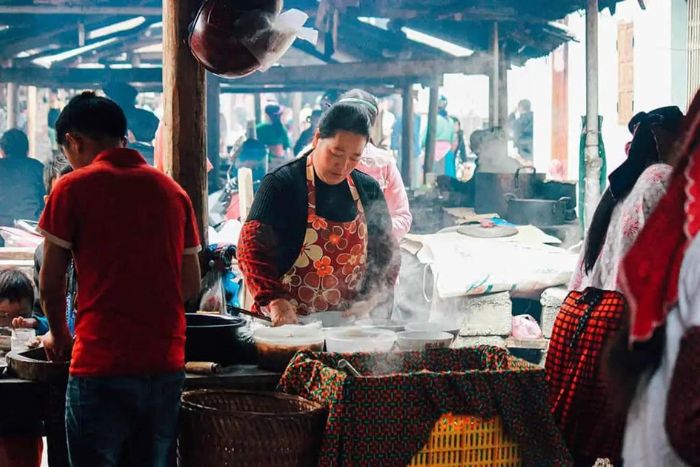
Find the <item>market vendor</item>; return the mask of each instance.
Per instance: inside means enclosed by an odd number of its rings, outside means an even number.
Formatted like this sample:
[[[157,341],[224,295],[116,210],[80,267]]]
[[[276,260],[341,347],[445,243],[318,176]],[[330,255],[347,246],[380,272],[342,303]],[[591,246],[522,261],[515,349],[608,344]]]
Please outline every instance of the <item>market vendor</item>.
[[[238,247],[238,262],[254,301],[254,310],[270,316],[274,325],[296,323],[297,316],[318,312],[343,310],[348,314],[365,315],[381,304],[390,302],[390,294],[397,275],[400,262],[397,243],[392,233],[391,219],[381,188],[373,178],[356,170],[369,137],[370,119],[365,106],[357,103],[339,102],[330,107],[323,116],[313,139],[313,148],[308,154],[285,165],[266,176],[257,193],[250,213],[242,230]]]

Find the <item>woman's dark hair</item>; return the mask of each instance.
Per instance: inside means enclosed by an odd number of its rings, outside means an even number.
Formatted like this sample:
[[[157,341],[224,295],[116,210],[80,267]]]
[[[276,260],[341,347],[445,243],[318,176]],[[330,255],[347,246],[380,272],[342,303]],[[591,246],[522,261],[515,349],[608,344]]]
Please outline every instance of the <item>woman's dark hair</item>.
[[[360,135],[369,140],[371,127],[369,114],[365,106],[360,104],[347,102],[338,102],[330,107],[324,114],[320,120],[318,129],[321,138],[332,138],[340,131],[344,131]]]
[[[361,89],[355,88],[342,94],[337,102],[355,103],[366,106],[370,120],[370,126],[374,125],[379,113],[379,101],[375,96],[368,92]]]
[[[98,96],[93,91],[86,91],[73,97],[61,112],[56,122],[57,141],[59,145],[65,144],[65,135],[70,132],[79,132],[95,140],[108,139],[116,139],[124,138],[127,133],[127,121],[124,113],[117,103],[107,98]]]
[[[602,250],[614,209],[618,203],[627,196],[640,176],[649,166],[663,161],[663,155],[659,153],[658,147],[652,126],[657,125],[664,129],[673,133],[680,131],[682,123],[683,115],[677,107],[663,107],[647,113],[639,112],[629,121],[628,128],[634,132],[627,160],[609,176],[610,185],[605,191],[595,211],[587,234],[583,265],[586,273],[591,272]]]
[[[0,139],[0,147],[5,155],[8,157],[25,157],[28,155],[29,147],[29,142],[25,133],[18,129],[10,129],[5,132]]]
[[[25,300],[32,304],[34,303],[34,289],[31,280],[23,273],[16,269],[9,269],[0,271],[0,300],[7,300],[11,302],[18,302]]]

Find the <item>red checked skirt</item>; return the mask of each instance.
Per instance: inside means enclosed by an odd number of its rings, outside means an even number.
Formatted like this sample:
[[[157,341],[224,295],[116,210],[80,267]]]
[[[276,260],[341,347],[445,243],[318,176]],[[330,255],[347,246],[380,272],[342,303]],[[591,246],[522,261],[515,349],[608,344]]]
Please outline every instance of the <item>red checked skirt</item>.
[[[588,288],[583,292],[571,291],[559,310],[554,326],[546,362],[546,378],[549,388],[550,409],[561,430],[568,447],[574,457],[608,458],[615,462],[620,460],[625,421],[624,414],[615,413],[611,396],[613,389],[601,371],[604,348],[620,327],[626,304],[624,297],[618,292]]]

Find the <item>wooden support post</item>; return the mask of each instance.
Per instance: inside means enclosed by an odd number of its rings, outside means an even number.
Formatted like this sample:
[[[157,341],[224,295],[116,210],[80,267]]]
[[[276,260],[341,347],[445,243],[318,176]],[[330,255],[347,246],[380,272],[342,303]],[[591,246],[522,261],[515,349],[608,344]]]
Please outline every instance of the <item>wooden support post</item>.
[[[12,82],[7,83],[6,91],[7,107],[7,129],[17,128],[18,99],[18,91],[16,83]]]
[[[296,92],[292,94],[292,109],[293,117],[292,134],[292,138],[293,142],[296,142],[301,132],[301,127],[300,116],[302,108],[302,92]]]
[[[413,127],[414,114],[413,97],[413,86],[409,84],[404,86],[402,93],[402,127],[401,150],[401,171],[404,185],[408,187],[412,187],[411,180],[413,172],[414,156],[413,139],[414,131],[420,131]]]
[[[205,126],[205,78],[203,69],[191,54],[187,45],[188,27],[192,17],[201,4],[200,0],[163,0],[163,84],[164,88],[163,143],[163,153],[166,173],[170,175],[183,187],[190,197],[196,214],[202,245],[207,244],[207,182]]]
[[[600,196],[600,181],[601,159],[599,155],[598,101],[598,0],[588,0],[586,12],[586,123],[587,132],[585,139],[585,164],[586,168],[585,183],[585,208],[584,213],[585,227],[589,226],[598,203]]]
[[[490,105],[489,122],[491,127],[499,126],[500,119],[499,112],[500,63],[499,36],[498,22],[493,22],[490,44],[490,57],[491,61],[490,74]]]
[[[209,183],[215,189],[219,189],[220,146],[221,139],[220,130],[220,82],[217,76],[207,72],[206,75],[206,123],[207,145],[207,153],[209,160],[213,167],[209,175]]]
[[[432,171],[435,156],[437,127],[438,107],[439,93],[439,87],[437,83],[435,83],[430,87],[429,98],[429,107],[427,131],[425,146],[425,154],[424,167],[423,182],[426,183],[426,175]]]
[[[262,110],[262,95],[258,93],[254,93],[254,109],[255,121],[256,125],[262,123],[263,121]]]
[[[499,53],[499,58],[498,107],[498,117],[497,126],[505,129],[508,113],[508,91],[507,68],[507,61],[506,54],[501,50]]]
[[[35,158],[37,154],[37,140],[39,124],[38,119],[38,89],[34,86],[29,86],[27,89],[27,135],[29,142],[29,154]]]

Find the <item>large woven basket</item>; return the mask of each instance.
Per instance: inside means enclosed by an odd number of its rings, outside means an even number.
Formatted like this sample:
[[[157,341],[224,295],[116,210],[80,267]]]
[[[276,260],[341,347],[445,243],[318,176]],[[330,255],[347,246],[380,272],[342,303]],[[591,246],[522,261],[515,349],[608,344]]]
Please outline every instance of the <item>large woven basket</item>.
[[[230,390],[196,390],[183,393],[181,417],[182,424],[178,445],[178,462],[180,467],[270,466],[313,466],[317,464],[327,413],[321,405],[298,397],[279,393]]]

